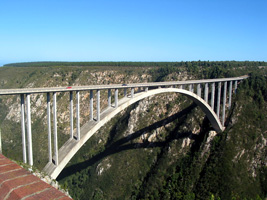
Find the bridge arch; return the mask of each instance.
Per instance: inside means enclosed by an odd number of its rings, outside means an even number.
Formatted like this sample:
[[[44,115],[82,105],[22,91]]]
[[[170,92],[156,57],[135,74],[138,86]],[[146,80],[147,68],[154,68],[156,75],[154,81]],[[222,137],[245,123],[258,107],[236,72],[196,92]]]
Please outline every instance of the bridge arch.
[[[85,143],[85,142],[89,140],[91,136],[95,134],[97,131],[117,114],[131,105],[147,97],[163,93],[179,93],[187,97],[195,102],[202,110],[208,118],[212,126],[216,132],[220,132],[224,130],[224,128],[219,119],[215,113],[209,105],[202,98],[195,94],[189,91],[183,89],[173,88],[158,88],[160,89],[155,89],[147,91],[136,93],[133,98],[125,97],[120,100],[117,108],[111,107],[106,108],[101,114],[101,120],[98,122],[94,121],[90,121],[81,127],[81,137],[79,141],[73,138],[69,139],[59,150],[59,161],[57,166],[53,163],[49,163],[45,166],[44,171],[54,179],[58,178],[57,177],[71,159]]]

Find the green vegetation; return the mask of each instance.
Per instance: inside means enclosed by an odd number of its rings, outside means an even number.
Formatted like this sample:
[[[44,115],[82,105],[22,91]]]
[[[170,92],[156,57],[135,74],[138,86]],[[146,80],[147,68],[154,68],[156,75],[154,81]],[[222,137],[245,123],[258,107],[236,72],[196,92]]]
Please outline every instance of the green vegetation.
[[[267,111],[267,62],[239,62],[233,61],[221,62],[195,61],[193,62],[140,62],[74,62],[62,62],[28,63],[11,64],[0,68],[0,88],[32,87],[101,84],[150,81],[163,81],[202,78],[212,78],[238,76],[248,74],[252,77],[239,84],[238,91],[233,97],[233,103],[231,109],[227,111],[227,124],[224,132],[212,136],[212,129],[207,119],[199,108],[185,97],[174,94],[162,95],[139,102],[119,114],[93,136],[79,151],[59,176],[58,180],[63,187],[67,189],[74,199],[214,199],[263,199],[267,197],[266,139],[267,135],[266,119]],[[0,101],[0,126],[2,130],[3,150],[4,154],[17,160],[21,160],[21,145],[20,122],[16,120],[16,108],[19,104],[19,98],[1,96]],[[32,98],[32,109],[44,110],[44,113],[33,112],[33,138],[34,152],[40,152],[34,155],[34,163],[39,170],[45,165],[47,158],[47,140],[45,100],[45,96],[38,95]],[[68,139],[68,95],[63,93],[58,95],[58,112],[60,116],[58,132],[61,144]],[[88,94],[84,91],[81,95],[81,112],[82,124],[88,120]],[[6,118],[12,107],[14,111],[10,118]],[[101,97],[105,97],[107,93],[101,93]],[[106,101],[100,104],[105,107]]]

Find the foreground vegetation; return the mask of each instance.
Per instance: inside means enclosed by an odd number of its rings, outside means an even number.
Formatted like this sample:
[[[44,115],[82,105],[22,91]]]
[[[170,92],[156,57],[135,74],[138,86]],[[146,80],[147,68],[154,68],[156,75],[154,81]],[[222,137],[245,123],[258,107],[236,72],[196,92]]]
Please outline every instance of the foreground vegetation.
[[[227,111],[227,123],[225,132],[217,134],[213,132],[208,121],[198,107],[184,97],[172,94],[153,97],[137,103],[123,112],[113,119],[87,142],[71,161],[58,178],[59,182],[68,190],[74,199],[263,199],[267,197],[266,139],[267,135],[266,119],[267,111],[267,95],[266,62],[213,62],[197,61],[195,62],[163,63],[137,63],[131,62],[117,63],[33,63],[11,64],[0,69],[0,88],[78,85],[126,82],[159,81],[240,76],[248,73],[251,77],[240,84],[237,93],[234,97],[231,109]],[[3,151],[5,155],[21,161],[20,121],[15,122],[15,117],[7,118],[11,108],[20,101],[15,96],[10,103],[10,98],[0,97],[0,124],[3,136]],[[35,165],[41,169],[46,162],[47,148],[45,113],[33,113],[33,138],[34,152],[40,152],[33,155]],[[66,132],[68,125],[68,120],[59,121],[59,137],[62,144],[67,138]],[[58,100],[60,113],[67,109],[67,96],[62,94]],[[33,97],[33,109],[41,97],[36,95],[36,102]],[[86,123],[86,105],[83,110],[82,117]],[[82,94],[86,103],[86,94]]]

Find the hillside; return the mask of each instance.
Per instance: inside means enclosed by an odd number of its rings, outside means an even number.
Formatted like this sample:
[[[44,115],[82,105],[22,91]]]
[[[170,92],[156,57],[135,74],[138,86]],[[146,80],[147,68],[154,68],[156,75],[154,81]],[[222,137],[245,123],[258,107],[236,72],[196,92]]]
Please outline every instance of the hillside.
[[[267,135],[266,119],[267,111],[267,90],[266,69],[266,63],[252,62],[200,62],[162,63],[143,63],[138,67],[138,63],[120,63],[94,64],[83,63],[67,65],[35,66],[36,64],[19,66],[11,65],[0,69],[0,88],[38,87],[84,85],[159,81],[225,77],[236,76],[253,73],[250,79],[243,82],[239,87],[232,106],[227,112],[227,126],[225,132],[217,134],[213,131],[201,110],[193,103],[180,95],[172,94],[165,94],[144,99],[121,113],[93,136],[75,156],[58,178],[63,187],[67,188],[74,199],[213,199],[265,199],[267,194],[267,165],[266,139]],[[2,132],[3,154],[16,160],[22,160],[21,147],[19,104],[20,99],[16,96],[10,97],[0,97],[0,124]],[[34,165],[41,170],[47,161],[47,140],[45,95],[32,95],[32,104]],[[58,94],[59,127],[58,128],[60,144],[67,140],[69,128],[68,94]],[[89,113],[88,92],[81,92],[81,124],[87,122]],[[107,103],[103,98],[100,107],[105,108]],[[105,96],[105,92],[100,95]]]

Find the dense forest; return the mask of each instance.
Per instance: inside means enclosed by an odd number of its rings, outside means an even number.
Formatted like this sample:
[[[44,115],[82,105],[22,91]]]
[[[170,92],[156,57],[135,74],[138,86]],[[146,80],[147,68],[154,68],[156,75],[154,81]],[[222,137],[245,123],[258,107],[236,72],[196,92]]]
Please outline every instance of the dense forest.
[[[8,64],[0,69],[0,88],[43,87],[53,86],[98,84],[153,81],[161,81],[216,78],[249,75],[249,78],[239,84],[237,92],[233,94],[233,103],[227,111],[226,130],[220,133],[215,133],[203,112],[191,101],[180,95],[174,94],[164,94],[148,98],[136,103],[119,114],[93,136],[77,153],[57,179],[63,188],[67,189],[74,199],[193,199],[213,199],[258,200],[267,198],[267,150],[266,146],[267,130],[267,62],[256,62],[220,61],[216,62],[202,61],[191,62],[52,62],[20,63]],[[12,101],[7,97],[0,97],[0,126],[2,130],[3,153],[13,159],[21,161],[20,124],[16,117],[16,109],[19,99],[14,96]],[[44,97],[38,95],[33,98],[32,108],[36,111],[33,115],[33,138],[34,150],[40,152],[34,155],[34,165],[41,170],[47,161],[47,139],[45,111],[45,106],[41,103]],[[62,119],[59,119],[59,134],[60,144],[66,141],[69,121],[65,119],[68,114],[67,95],[59,94],[58,104]],[[81,118],[82,123],[86,123],[88,118],[87,105],[88,97],[87,93],[82,93]],[[36,109],[44,109],[44,113],[39,113]],[[104,108],[106,102],[101,102]],[[11,76],[15,78],[9,80]]]
[[[250,67],[254,66],[252,67],[266,66],[267,63],[263,61],[261,62],[239,61],[202,61],[198,60],[200,61],[170,62],[34,62],[14,63],[6,64],[3,66],[8,67],[58,67],[71,66],[69,67],[76,66],[91,66],[95,67],[98,66],[102,66],[129,67],[167,67],[165,66],[174,67],[182,67],[184,66],[189,69],[197,67],[205,68],[217,66],[224,68],[228,68],[243,67],[243,66]]]

